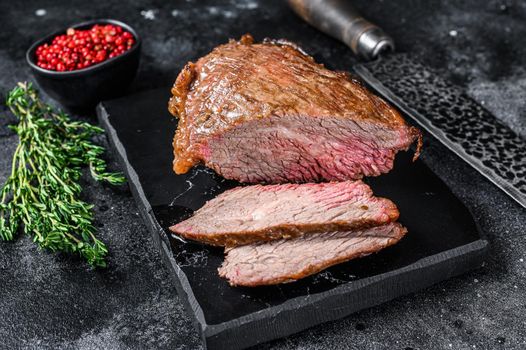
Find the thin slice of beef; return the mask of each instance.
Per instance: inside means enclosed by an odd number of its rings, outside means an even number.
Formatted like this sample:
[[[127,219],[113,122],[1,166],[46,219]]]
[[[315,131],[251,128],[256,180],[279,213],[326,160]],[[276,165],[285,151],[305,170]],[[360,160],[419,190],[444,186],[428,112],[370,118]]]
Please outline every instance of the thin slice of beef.
[[[346,73],[332,71],[317,63],[294,45],[285,41],[254,43],[252,37],[245,35],[239,42],[233,41],[218,47],[195,63],[188,63],[179,75],[172,90],[173,96],[169,104],[169,111],[180,119],[174,141],[174,171],[179,174],[186,173],[194,164],[203,163],[224,177],[250,183],[271,183],[327,181],[339,181],[379,175],[392,169],[395,155],[399,150],[405,150],[418,139],[417,156],[421,145],[420,132],[406,123],[397,111]]]
[[[286,239],[263,243],[258,243],[226,249],[227,254],[224,262],[219,269],[220,276],[226,278],[232,286],[247,286],[251,287],[291,282],[319,272],[331,266],[376,252],[399,241],[405,234],[407,230],[397,222],[381,226],[357,231],[342,231],[315,233],[292,239]]]
[[[190,218],[171,227],[170,230],[182,237],[220,246],[233,246],[255,242],[300,236],[305,233],[319,231],[346,230],[381,225],[397,220],[399,213],[394,203],[387,199],[374,197],[370,187],[358,180],[335,183],[267,185],[256,185],[236,188],[225,192],[208,202]]]

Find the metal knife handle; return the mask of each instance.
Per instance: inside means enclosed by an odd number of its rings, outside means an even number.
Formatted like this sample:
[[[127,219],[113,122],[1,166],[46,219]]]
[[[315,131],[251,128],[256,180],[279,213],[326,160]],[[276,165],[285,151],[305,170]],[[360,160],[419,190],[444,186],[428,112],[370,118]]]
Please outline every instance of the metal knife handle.
[[[302,18],[313,26],[343,42],[351,48],[354,53],[367,59],[374,59],[382,52],[388,50],[394,50],[394,40],[389,36],[379,27],[363,18],[350,4],[350,0],[287,0],[292,9]]]

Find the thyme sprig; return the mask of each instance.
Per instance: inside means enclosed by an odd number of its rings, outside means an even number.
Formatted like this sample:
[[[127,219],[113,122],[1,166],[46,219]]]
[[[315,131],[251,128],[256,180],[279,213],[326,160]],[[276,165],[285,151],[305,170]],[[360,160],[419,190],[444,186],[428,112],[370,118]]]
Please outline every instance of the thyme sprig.
[[[92,205],[80,199],[82,189],[79,183],[82,166],[88,166],[91,174],[94,179],[116,185],[124,183],[125,179],[121,174],[106,171],[106,163],[101,157],[105,149],[91,142],[93,136],[104,131],[100,128],[85,122],[71,120],[64,112],[57,111],[40,100],[37,92],[30,83],[20,83],[8,95],[6,104],[18,119],[18,124],[9,127],[19,136],[19,143],[13,156],[11,173],[0,192],[0,237],[4,240],[13,240],[20,229],[32,237],[41,248],[79,254],[90,264],[97,267],[106,267],[105,257],[108,251],[104,243],[97,239],[93,224]]]

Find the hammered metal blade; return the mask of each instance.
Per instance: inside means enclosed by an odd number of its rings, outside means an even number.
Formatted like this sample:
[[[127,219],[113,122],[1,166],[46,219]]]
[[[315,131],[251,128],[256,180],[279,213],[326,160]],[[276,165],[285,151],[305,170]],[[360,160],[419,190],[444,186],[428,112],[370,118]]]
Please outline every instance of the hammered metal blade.
[[[526,208],[526,142],[458,87],[440,77],[438,73],[404,54],[394,54],[375,61],[355,66],[356,73],[372,87],[445,145]]]

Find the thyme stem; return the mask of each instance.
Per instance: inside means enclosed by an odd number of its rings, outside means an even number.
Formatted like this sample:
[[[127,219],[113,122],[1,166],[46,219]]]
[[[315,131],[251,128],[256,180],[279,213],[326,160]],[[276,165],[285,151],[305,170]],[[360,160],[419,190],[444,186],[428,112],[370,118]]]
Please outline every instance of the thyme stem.
[[[54,110],[39,99],[37,91],[29,83],[20,83],[8,95],[6,104],[18,119],[18,124],[10,127],[19,135],[19,142],[13,156],[11,173],[0,191],[0,238],[4,240],[13,240],[21,227],[43,249],[79,254],[90,264],[96,267],[106,267],[105,258],[108,252],[104,243],[96,238],[93,223],[92,205],[80,199],[82,189],[78,182],[81,176],[81,167],[87,166],[92,177],[98,181],[105,181],[114,185],[123,184],[125,180],[121,173],[106,172],[107,164],[101,157],[105,149],[91,142],[93,136],[102,132],[101,128],[85,122],[73,121],[63,112]]]

